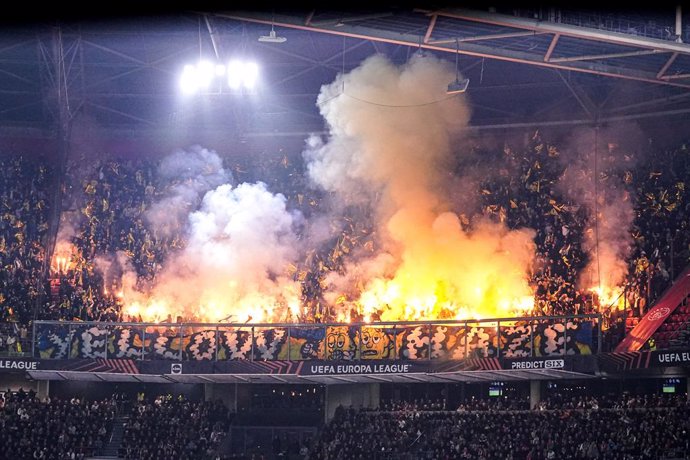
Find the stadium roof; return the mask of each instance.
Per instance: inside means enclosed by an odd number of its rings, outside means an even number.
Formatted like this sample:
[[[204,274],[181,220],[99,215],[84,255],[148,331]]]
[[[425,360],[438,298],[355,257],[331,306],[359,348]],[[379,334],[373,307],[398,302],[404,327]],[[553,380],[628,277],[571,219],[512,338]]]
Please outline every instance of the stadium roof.
[[[680,36],[676,35],[676,11],[672,8],[644,11],[574,11],[561,8],[527,9],[496,9],[428,8],[407,7],[349,10],[322,8],[284,11],[258,10],[215,10],[135,16],[18,22],[0,31],[0,125],[51,129],[61,120],[80,118],[107,128],[145,129],[185,127],[189,129],[217,129],[236,136],[262,136],[280,133],[299,135],[323,130],[323,122],[315,103],[321,86],[376,52],[385,54],[396,63],[404,63],[413,52],[428,52],[454,63],[457,49],[459,71],[471,81],[467,93],[473,109],[471,126],[487,128],[589,124],[593,122],[658,117],[678,117],[690,111],[690,30],[687,10],[681,13]],[[252,96],[222,92],[184,99],[178,93],[178,79],[183,66],[202,57],[224,61],[234,57],[252,58],[261,66],[262,91]],[[286,43],[265,43],[257,40],[273,27]]]
[[[135,374],[53,370],[38,370],[26,371],[32,378],[38,380],[73,380],[99,382],[160,383],[259,383],[322,384],[326,385],[356,383],[487,383],[492,381],[549,380],[572,379],[591,379],[597,377],[593,374],[554,369],[533,369],[525,370],[465,371],[441,373],[392,374],[385,375],[371,374],[316,376],[302,376],[291,374],[177,374]]]

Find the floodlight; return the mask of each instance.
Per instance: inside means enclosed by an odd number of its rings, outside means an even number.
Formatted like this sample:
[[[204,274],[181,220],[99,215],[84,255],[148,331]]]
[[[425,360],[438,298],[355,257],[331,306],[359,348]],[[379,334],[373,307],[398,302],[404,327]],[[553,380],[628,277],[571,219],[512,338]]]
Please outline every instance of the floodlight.
[[[215,74],[215,66],[211,62],[207,61],[200,61],[197,67],[197,77],[199,86],[203,88],[208,88],[214,78]]]
[[[258,68],[257,64],[252,62],[244,63],[243,72],[243,83],[245,88],[250,89],[254,87],[258,74]]]
[[[195,67],[191,65],[185,65],[182,75],[180,79],[180,87],[183,92],[189,94],[196,92],[198,88],[198,84],[197,73]]]
[[[461,80],[457,79],[449,84],[447,90],[447,94],[456,94],[465,92],[467,90],[469,83],[469,79],[463,79]]]
[[[191,94],[207,90],[213,85],[214,86],[224,79],[229,87],[234,90],[238,90],[242,87],[249,89],[253,89],[256,83],[259,72],[258,65],[254,62],[247,62],[235,59],[225,65],[206,60],[199,61],[196,65],[185,65],[179,81],[180,89],[187,94]]]
[[[277,36],[272,24],[271,30],[268,35],[260,36],[258,40],[259,42],[278,43],[282,43],[288,40],[284,37]]]
[[[469,83],[469,79],[460,79],[459,66],[458,68],[459,45],[459,41],[456,37],[456,59],[455,63],[456,71],[456,79],[448,85],[447,94],[456,94],[465,92],[467,90]]]
[[[244,67],[242,62],[237,60],[229,62],[227,68],[228,82],[228,86],[233,89],[239,89],[242,83],[243,79]]]

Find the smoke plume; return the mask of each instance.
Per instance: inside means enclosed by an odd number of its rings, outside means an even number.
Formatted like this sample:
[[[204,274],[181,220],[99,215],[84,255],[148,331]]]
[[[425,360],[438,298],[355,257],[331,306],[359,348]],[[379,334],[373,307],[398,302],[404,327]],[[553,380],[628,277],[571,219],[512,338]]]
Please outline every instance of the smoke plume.
[[[210,151],[199,146],[195,146],[186,151],[180,150],[164,158],[158,169],[158,177],[160,185],[166,190],[165,197],[154,203],[146,214],[147,223],[162,236],[170,236],[176,233],[186,224],[189,213],[196,209],[205,193],[223,184],[232,183],[232,175],[223,168],[222,160],[216,152]]]
[[[382,56],[373,56],[349,73],[322,87],[317,103],[329,127],[328,139],[309,138],[304,156],[308,164],[308,174],[313,183],[351,203],[372,202],[381,252],[372,257],[353,260],[346,273],[329,275],[330,289],[325,298],[333,299],[344,293],[362,291],[348,296],[350,301],[357,302],[366,316],[381,308],[383,319],[413,319],[447,317],[476,317],[511,312],[525,307],[524,300],[532,295],[526,278],[534,255],[533,233],[528,230],[510,231],[501,225],[478,219],[471,225],[464,225],[453,210],[460,204],[447,201],[448,169],[459,146],[454,143],[459,129],[467,125],[471,113],[463,96],[447,96],[445,88],[456,77],[451,66],[433,57],[414,56],[408,63],[398,67]]]
[[[615,131],[605,130],[579,130],[574,133],[567,150],[571,153],[562,156],[568,165],[559,181],[560,188],[574,205],[585,208],[587,219],[583,247],[588,257],[587,267],[581,272],[579,283],[581,288],[599,290],[601,295],[622,285],[627,274],[626,258],[630,255],[632,244],[630,229],[634,219],[634,209],[623,179],[624,171],[631,166],[632,157],[610,140],[624,138],[631,127],[619,128]]]
[[[299,306],[299,285],[283,274],[287,265],[294,262],[298,252],[295,230],[300,224],[301,216],[286,209],[284,195],[270,193],[263,183],[244,183],[234,188],[229,184],[223,184],[205,194],[199,209],[188,215],[188,243],[185,249],[173,256],[158,275],[153,290],[145,293],[127,292],[125,296],[131,304],[127,312],[135,315],[143,312],[145,318],[164,319],[164,315],[172,311],[183,316],[198,317],[216,321],[226,319],[237,322],[266,320],[296,313]]]

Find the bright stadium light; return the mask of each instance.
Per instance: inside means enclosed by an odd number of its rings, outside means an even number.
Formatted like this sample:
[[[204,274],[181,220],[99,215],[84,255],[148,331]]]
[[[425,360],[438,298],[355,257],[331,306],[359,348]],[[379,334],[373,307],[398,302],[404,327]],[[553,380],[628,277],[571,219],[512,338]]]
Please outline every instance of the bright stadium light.
[[[204,89],[208,89],[215,76],[215,66],[211,62],[207,61],[200,61],[197,67],[197,71],[199,86]]]
[[[224,85],[221,83],[224,79],[231,90],[239,90],[243,88],[250,90],[256,86],[259,70],[258,66],[255,62],[251,62],[238,60],[232,60],[226,65],[210,62],[212,61],[203,60],[194,65],[185,65],[179,82],[181,91],[186,94],[192,94],[200,92],[207,92],[213,86],[220,84],[220,89]]]
[[[258,68],[257,64],[252,62],[244,63],[243,74],[243,81],[244,87],[248,89],[252,89],[255,85],[258,75]]]
[[[185,65],[182,75],[180,79],[180,85],[181,89],[184,93],[189,94],[195,93],[198,89],[198,82],[196,68],[191,65]]]
[[[241,85],[243,80],[244,66],[241,61],[234,60],[229,63],[227,67],[228,82],[228,86],[232,89],[239,89]]]

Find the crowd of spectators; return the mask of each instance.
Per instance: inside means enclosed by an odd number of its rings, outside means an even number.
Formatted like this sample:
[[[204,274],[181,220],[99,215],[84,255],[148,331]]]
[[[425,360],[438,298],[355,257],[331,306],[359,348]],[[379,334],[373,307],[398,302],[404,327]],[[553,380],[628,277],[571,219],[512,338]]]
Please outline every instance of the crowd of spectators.
[[[538,403],[537,409],[542,410],[569,409],[623,409],[646,408],[652,407],[657,408],[667,408],[683,406],[687,403],[685,395],[679,394],[646,394],[638,395],[625,392],[618,394],[590,395],[580,395],[576,396],[562,392],[556,392],[549,395]]]
[[[468,397],[459,402],[456,407],[452,407],[446,398],[436,399],[424,398],[408,400],[403,399],[393,400],[382,400],[376,410],[393,412],[418,411],[428,412],[433,411],[445,411],[456,410],[460,412],[467,411],[506,410],[524,410],[529,409],[529,400],[526,398],[513,397],[509,398],[497,397],[487,399],[474,397]]]
[[[159,160],[98,158],[69,168],[63,181],[61,238],[74,245],[66,269],[58,276],[53,269],[51,286],[43,271],[48,223],[48,169],[42,159],[2,154],[0,161],[0,266],[0,321],[17,321],[16,337],[24,326],[29,328],[42,282],[46,301],[38,310],[39,319],[138,321],[122,312],[119,276],[126,267],[135,273],[137,286],[144,290],[153,282],[171,253],[185,247],[184,228],[158,228],[146,217],[152,206],[179,183],[158,177]],[[609,332],[603,339],[617,341],[625,332],[624,317],[641,317],[656,297],[690,261],[689,196],[684,181],[690,174],[690,149],[684,144],[675,149],[657,149],[647,146],[647,151],[621,153],[615,145],[599,152],[599,177],[582,180],[599,180],[603,191],[613,183],[618,184],[618,191],[629,194],[635,213],[630,232],[631,249],[628,259],[624,313],[600,302],[594,293],[580,289],[582,272],[590,257],[582,244],[591,226],[591,213],[573,197],[577,195],[561,181],[568,165],[558,147],[535,132],[522,147],[508,147],[481,157],[499,166],[496,173],[476,182],[483,214],[514,228],[527,227],[536,230],[537,260],[531,281],[535,291],[535,314],[557,315],[602,312]],[[302,301],[309,313],[299,321],[334,320],[324,308],[322,284],[327,273],[342,270],[353,250],[376,250],[368,209],[347,208],[341,221],[330,223],[343,233],[322,247],[313,249],[291,274],[302,284]],[[276,151],[268,156],[226,158],[224,166],[237,182],[263,180],[273,191],[285,194],[289,207],[299,209],[306,217],[329,205],[327,199],[309,187],[301,158]],[[9,342],[1,336],[0,351]]]
[[[71,243],[67,266],[60,276],[59,291],[51,299],[44,315],[51,319],[67,319],[107,321],[132,320],[137,318],[124,318],[119,304],[118,289],[111,281],[117,278],[109,268],[124,257],[143,284],[153,278],[167,252],[177,247],[179,240],[170,240],[156,233],[156,229],[146,225],[144,214],[155,198],[156,191],[154,179],[156,165],[155,161],[139,160],[99,160],[90,164],[74,166],[68,169],[63,188],[63,216],[61,240]]]
[[[391,406],[383,406],[377,411],[338,407],[334,417],[324,428],[310,450],[309,459],[331,460],[336,459],[443,459],[526,460],[575,458],[635,460],[639,459],[684,458],[690,447],[690,406],[684,394],[672,398],[626,396],[597,405],[589,396],[567,402],[562,406],[552,401],[533,410],[499,408],[495,405],[457,410],[428,410],[418,407],[408,410],[388,410]]]
[[[690,197],[684,183],[690,175],[690,149],[685,143],[674,149],[657,149],[653,143],[636,151],[623,151],[616,143],[599,147],[597,176],[593,168],[593,149],[581,151],[575,162],[571,152],[560,152],[558,146],[544,140],[537,130],[524,149],[513,149],[506,145],[503,152],[492,157],[501,166],[497,175],[493,174],[480,184],[484,213],[504,222],[511,228],[528,227],[536,230],[537,261],[531,284],[535,287],[535,313],[553,315],[601,312],[604,316],[604,326],[618,341],[625,332],[624,321],[626,317],[641,317],[669,284],[690,262],[690,234],[687,217],[690,210]],[[633,204],[633,218],[631,228],[625,239],[630,248],[627,258],[628,268],[624,283],[624,294],[612,304],[607,304],[593,292],[583,288],[583,271],[590,258],[583,243],[594,230],[592,211],[586,204],[594,202],[594,188],[598,186],[597,203],[603,208],[616,204],[616,199],[627,199]]]
[[[34,309],[39,298],[40,283],[43,278],[46,236],[48,231],[50,182],[50,173],[44,158],[3,153],[0,157],[0,322],[9,322],[25,325],[32,320]],[[1,347],[8,345],[6,339]]]
[[[115,414],[115,404],[113,400],[89,401],[76,397],[68,400],[51,397],[40,401],[33,391],[26,392],[21,390],[17,392],[5,391],[0,396],[0,459],[18,459],[72,460],[87,458],[99,453],[107,443]]]
[[[170,395],[157,397],[154,401],[139,400],[132,407],[126,424],[120,453],[124,458],[141,460],[188,459],[216,458],[217,449],[227,434],[231,418],[229,410],[220,402],[194,402],[180,396],[176,398]]]

